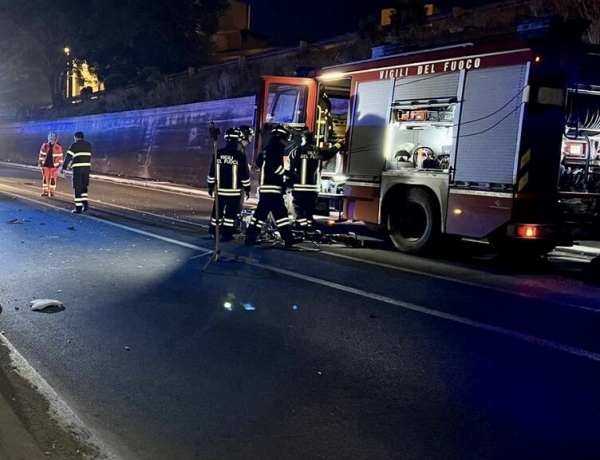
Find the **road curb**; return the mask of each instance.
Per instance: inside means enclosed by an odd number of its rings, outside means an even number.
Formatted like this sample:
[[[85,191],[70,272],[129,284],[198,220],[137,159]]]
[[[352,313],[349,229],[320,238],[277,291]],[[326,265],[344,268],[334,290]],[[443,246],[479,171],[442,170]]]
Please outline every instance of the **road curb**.
[[[163,182],[151,181],[144,179],[129,178],[112,176],[92,173],[91,177],[108,182],[120,183],[169,191],[194,195],[205,198],[212,199],[208,194],[207,190],[194,187],[167,182]],[[561,252],[589,256],[593,257],[600,256],[600,247],[586,246],[575,244],[574,246],[566,247],[558,247],[554,250]],[[1,164],[14,167],[30,169],[37,169],[37,167],[33,166],[0,161]],[[256,206],[258,202],[257,198],[252,197],[244,203],[249,206]]]
[[[47,458],[35,440],[22,423],[3,394],[0,393],[0,460],[43,460]]]

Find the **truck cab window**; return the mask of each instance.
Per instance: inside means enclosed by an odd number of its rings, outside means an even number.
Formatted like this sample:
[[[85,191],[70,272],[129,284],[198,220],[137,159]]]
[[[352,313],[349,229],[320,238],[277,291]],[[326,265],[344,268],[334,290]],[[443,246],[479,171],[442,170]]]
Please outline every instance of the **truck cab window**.
[[[308,88],[305,86],[297,85],[269,84],[268,105],[268,110],[266,116],[266,123],[291,123],[295,124],[300,123],[306,123],[306,107]]]

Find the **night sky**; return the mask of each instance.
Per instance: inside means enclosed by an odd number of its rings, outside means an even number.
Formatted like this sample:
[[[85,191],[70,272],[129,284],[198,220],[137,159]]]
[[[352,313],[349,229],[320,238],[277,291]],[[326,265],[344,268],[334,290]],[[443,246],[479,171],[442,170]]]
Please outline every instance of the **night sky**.
[[[251,6],[251,28],[256,31],[265,33],[271,36],[274,44],[285,45],[297,44],[301,39],[311,42],[357,30],[359,21],[370,13],[374,13],[379,17],[381,9],[392,6],[394,2],[389,0],[367,0],[359,3],[348,0],[303,0],[294,2],[281,0],[241,0]],[[440,0],[433,3],[444,12],[450,11],[453,6],[470,7],[490,3],[494,0]]]

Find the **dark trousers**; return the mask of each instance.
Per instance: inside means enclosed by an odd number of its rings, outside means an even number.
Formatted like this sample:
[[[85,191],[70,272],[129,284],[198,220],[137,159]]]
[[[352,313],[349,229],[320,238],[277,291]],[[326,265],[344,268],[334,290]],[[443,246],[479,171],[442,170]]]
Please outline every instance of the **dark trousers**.
[[[259,201],[246,231],[246,238],[250,240],[256,240],[270,213],[272,213],[275,222],[283,240],[287,241],[293,238],[288,215],[288,211],[285,205],[283,195],[272,193],[262,193],[259,197]]]
[[[236,220],[240,212],[241,201],[239,196],[223,196],[219,195],[218,200],[219,204],[218,217],[222,239],[231,239],[234,232]],[[211,217],[209,231],[210,235],[215,235],[217,222],[216,215],[216,204],[214,202]]]
[[[312,229],[314,221],[314,214],[318,196],[318,192],[300,191],[293,191],[293,200],[294,210],[296,214],[295,224],[301,229]]]
[[[73,167],[72,185],[74,190],[75,199],[75,203],[76,209],[81,210],[88,210],[88,191],[90,171],[88,167]]]

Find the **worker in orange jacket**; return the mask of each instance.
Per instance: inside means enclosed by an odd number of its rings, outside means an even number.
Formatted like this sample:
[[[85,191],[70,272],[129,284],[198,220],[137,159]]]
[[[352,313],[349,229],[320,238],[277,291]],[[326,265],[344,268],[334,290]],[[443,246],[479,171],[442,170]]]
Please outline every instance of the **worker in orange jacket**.
[[[43,179],[42,183],[43,187],[42,196],[48,196],[53,197],[55,191],[60,167],[63,165],[63,150],[61,145],[58,141],[58,136],[56,132],[50,132],[48,135],[48,141],[43,143],[40,149],[38,161],[38,164],[42,171]]]

